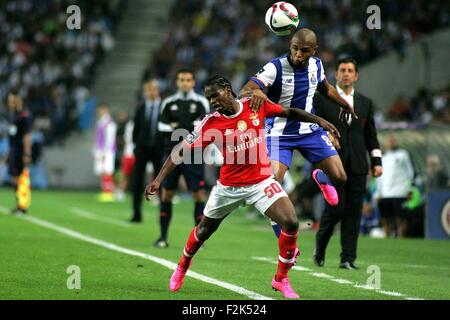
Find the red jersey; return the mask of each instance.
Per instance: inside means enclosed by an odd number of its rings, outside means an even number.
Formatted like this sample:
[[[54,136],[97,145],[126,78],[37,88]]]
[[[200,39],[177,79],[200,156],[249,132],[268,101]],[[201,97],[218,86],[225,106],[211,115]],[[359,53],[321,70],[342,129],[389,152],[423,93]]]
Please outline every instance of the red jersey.
[[[238,101],[240,108],[238,112],[230,116],[223,115],[217,112],[205,116],[201,123],[197,126],[191,134],[187,136],[184,142],[190,148],[205,147],[211,143],[215,143],[219,150],[221,150],[224,162],[220,170],[220,176],[219,181],[222,185],[229,186],[244,186],[256,184],[266,179],[272,175],[270,164],[267,154],[267,149],[264,137],[263,125],[265,117],[271,117],[279,115],[282,110],[281,105],[269,103],[269,102],[264,103],[258,112],[253,112],[250,108],[250,99],[246,98]]]

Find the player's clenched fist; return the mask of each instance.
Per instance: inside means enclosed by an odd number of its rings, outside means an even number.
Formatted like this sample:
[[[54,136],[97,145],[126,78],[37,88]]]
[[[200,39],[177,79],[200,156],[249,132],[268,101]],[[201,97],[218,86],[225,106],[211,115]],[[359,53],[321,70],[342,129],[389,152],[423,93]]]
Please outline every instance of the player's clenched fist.
[[[150,197],[156,194],[158,191],[160,187],[160,182],[156,180],[154,180],[151,184],[147,185],[145,189],[145,197],[147,201],[150,200]]]

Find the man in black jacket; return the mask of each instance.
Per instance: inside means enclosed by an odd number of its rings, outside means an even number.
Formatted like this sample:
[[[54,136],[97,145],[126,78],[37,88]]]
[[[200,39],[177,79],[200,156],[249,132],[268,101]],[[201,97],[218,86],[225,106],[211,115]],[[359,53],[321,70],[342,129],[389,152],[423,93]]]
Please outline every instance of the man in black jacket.
[[[374,106],[371,100],[354,90],[354,85],[358,78],[358,68],[356,60],[346,58],[338,61],[336,71],[337,89],[339,93],[354,109],[359,119],[346,118],[343,122],[339,118],[339,110],[333,102],[316,94],[314,104],[317,115],[329,121],[335,125],[341,134],[340,141],[334,141],[335,145],[340,145],[339,155],[342,161],[348,178],[345,185],[337,189],[340,203],[336,206],[327,205],[320,222],[320,227],[316,235],[316,247],[313,258],[316,266],[324,266],[326,248],[331,237],[336,224],[341,220],[341,247],[342,247],[340,268],[349,269],[359,269],[355,263],[363,199],[365,193],[368,169],[367,153],[371,159],[371,174],[377,178],[382,174],[381,153],[374,121]],[[330,139],[334,139],[330,134]]]
[[[135,145],[134,153],[136,158],[132,173],[133,179],[133,216],[130,222],[141,222],[142,218],[142,214],[141,207],[145,183],[144,178],[147,163],[151,161],[153,165],[155,177],[158,173],[161,165],[162,153],[157,129],[161,102],[159,90],[159,83],[155,80],[151,80],[144,83],[143,87],[144,95],[144,101],[137,107],[134,118],[133,141]]]

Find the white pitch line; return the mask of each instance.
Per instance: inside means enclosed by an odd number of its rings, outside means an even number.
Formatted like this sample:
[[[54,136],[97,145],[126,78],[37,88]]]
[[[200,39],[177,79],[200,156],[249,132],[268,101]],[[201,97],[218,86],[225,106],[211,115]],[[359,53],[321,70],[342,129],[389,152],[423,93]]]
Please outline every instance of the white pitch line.
[[[32,216],[20,215],[19,218],[43,227],[50,229],[68,236],[74,238],[114,251],[134,256],[140,257],[144,259],[152,261],[165,267],[174,271],[177,265],[177,264],[167,260],[148,254],[140,252],[123,247],[101,240],[92,237],[64,227],[62,227],[44,220]],[[235,285],[202,275],[192,271],[188,271],[186,275],[198,280],[215,285],[256,300],[273,300],[272,298],[261,295],[257,293]],[[0,208],[0,210],[6,213],[5,208]]]
[[[92,220],[101,222],[106,223],[117,225],[124,227],[130,227],[130,225],[126,223],[112,218],[100,216],[91,212],[85,210],[77,207],[71,207],[71,212],[81,217]]]
[[[381,290],[371,286],[366,285],[356,284],[349,280],[336,278],[330,275],[324,273],[320,273],[310,272],[313,270],[306,268],[297,266],[293,266],[292,269],[301,271],[305,271],[309,274],[316,277],[321,278],[335,282],[341,284],[346,284],[351,285],[355,288],[361,289],[372,290],[378,293],[390,296],[401,297],[405,297],[406,300],[423,300],[425,299],[417,298],[407,297],[403,294],[398,292],[388,291]],[[252,257],[252,259],[262,261],[268,262],[274,264],[278,263],[271,258],[267,257]]]
[[[351,281],[344,279],[335,278],[331,278],[328,280],[336,282],[340,284],[348,284],[353,285],[355,284]]]

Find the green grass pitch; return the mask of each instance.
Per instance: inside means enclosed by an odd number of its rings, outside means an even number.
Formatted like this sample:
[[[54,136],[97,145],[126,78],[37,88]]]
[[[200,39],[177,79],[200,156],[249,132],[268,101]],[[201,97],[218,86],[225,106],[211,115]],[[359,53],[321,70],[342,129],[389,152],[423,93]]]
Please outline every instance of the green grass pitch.
[[[169,268],[150,260],[105,248],[56,231],[28,220],[5,213],[15,205],[12,190],[2,188],[0,192],[0,269],[0,299],[131,299],[170,300],[177,299],[208,300],[251,299],[246,295],[187,276],[183,287],[177,294],[168,291],[168,281],[172,272]],[[327,254],[325,268],[314,267],[311,257],[314,246],[314,231],[300,232],[298,244],[302,251],[296,269],[290,272],[291,284],[305,300],[316,299],[372,300],[417,298],[422,299],[450,299],[450,241],[381,239],[360,237],[358,262],[362,268],[358,271],[338,269],[339,257],[339,235],[333,236]],[[28,215],[89,237],[175,263],[179,260],[186,240],[193,226],[192,210],[194,205],[189,201],[182,201],[175,206],[169,237],[170,248],[166,249],[153,248],[152,244],[159,234],[158,208],[150,203],[144,202],[144,224],[132,225],[126,221],[131,215],[131,203],[129,197],[125,203],[102,204],[97,202],[95,193],[81,192],[35,191],[32,196],[32,206]],[[203,276],[225,282],[268,298],[283,300],[281,294],[272,290],[270,283],[276,269],[277,242],[267,221],[261,219],[247,220],[243,210],[237,210],[230,215],[195,258],[191,270]],[[73,264],[80,268],[81,289],[67,289],[67,268]],[[375,275],[366,271],[377,266],[380,271],[380,288],[376,290],[366,286],[369,277]]]

